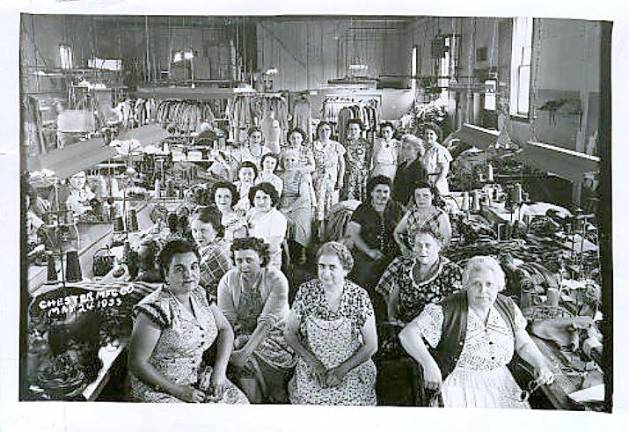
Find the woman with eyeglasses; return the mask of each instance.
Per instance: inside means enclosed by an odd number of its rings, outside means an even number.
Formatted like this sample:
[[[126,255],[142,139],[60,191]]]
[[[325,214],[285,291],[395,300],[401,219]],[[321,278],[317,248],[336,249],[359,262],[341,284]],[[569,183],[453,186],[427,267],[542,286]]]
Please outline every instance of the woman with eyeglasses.
[[[409,323],[399,335],[402,346],[422,367],[424,387],[429,391],[440,393],[445,407],[468,408],[530,408],[527,394],[520,389],[507,367],[516,352],[525,361],[534,367],[536,385],[549,384],[555,379],[546,360],[526,331],[526,321],[519,309],[511,299],[498,293],[505,288],[505,275],[499,264],[493,257],[477,256],[469,260],[463,272],[463,291],[452,295],[440,303],[427,305],[418,317]],[[426,343],[434,349],[434,358],[428,351]]]

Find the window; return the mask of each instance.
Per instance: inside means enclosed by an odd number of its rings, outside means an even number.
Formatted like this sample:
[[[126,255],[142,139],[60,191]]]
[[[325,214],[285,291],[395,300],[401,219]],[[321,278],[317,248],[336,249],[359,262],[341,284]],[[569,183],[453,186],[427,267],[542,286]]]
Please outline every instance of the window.
[[[60,55],[60,65],[62,69],[73,69],[73,63],[72,48],[67,45],[59,45]]]
[[[532,43],[533,25],[533,18],[514,18],[513,26],[512,45],[511,71],[510,88],[510,114],[512,115],[528,117],[529,111],[529,98],[531,74]]]

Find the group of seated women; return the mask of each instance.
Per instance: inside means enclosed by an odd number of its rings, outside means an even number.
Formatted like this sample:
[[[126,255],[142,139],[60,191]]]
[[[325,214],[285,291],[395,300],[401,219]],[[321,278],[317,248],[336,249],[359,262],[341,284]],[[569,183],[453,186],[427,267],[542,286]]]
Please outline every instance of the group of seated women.
[[[194,210],[191,225],[195,245],[181,238],[168,241],[158,256],[165,284],[138,304],[130,349],[131,394],[136,400],[173,402],[276,403],[342,405],[375,405],[381,401],[376,389],[380,358],[411,358],[419,370],[417,380],[408,385],[425,388],[431,395],[439,395],[446,407],[529,407],[507,366],[515,353],[533,366],[537,385],[549,383],[554,378],[544,358],[525,331],[526,321],[513,301],[498,293],[505,288],[505,276],[495,258],[474,257],[462,268],[441,254],[452,236],[448,214],[438,206],[439,194],[447,191],[448,152],[437,143],[441,131],[428,124],[424,141],[409,135],[399,144],[392,139],[393,127],[386,123],[382,128],[383,138],[372,147],[360,137],[360,122],[350,121],[346,146],[330,140],[331,124],[319,123],[316,140],[307,147],[305,133],[293,129],[280,156],[265,150],[259,129],[251,129],[249,142],[240,150],[235,182],[221,181],[212,185],[209,206]],[[299,264],[305,263],[305,248],[312,246],[312,221],[320,221],[339,197],[361,201],[349,220],[345,238],[321,244],[316,250],[314,278],[296,287],[294,299],[281,261],[288,232]],[[282,173],[276,174],[277,165],[283,165]]]

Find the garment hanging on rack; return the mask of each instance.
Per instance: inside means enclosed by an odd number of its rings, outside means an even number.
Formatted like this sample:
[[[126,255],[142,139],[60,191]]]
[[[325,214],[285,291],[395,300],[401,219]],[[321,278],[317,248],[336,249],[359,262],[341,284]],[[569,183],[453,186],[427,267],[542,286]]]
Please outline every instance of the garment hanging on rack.
[[[312,120],[311,105],[308,99],[304,97],[301,97],[294,102],[293,113],[292,128],[299,128],[303,130],[306,134],[306,140],[311,142],[312,138]]]
[[[229,116],[232,129],[233,137],[238,138],[240,129],[247,129],[256,125],[262,125],[262,122],[272,111],[274,119],[278,121],[283,135],[287,132],[289,126],[288,119],[288,109],[286,101],[281,96],[255,95],[237,95],[232,102]]]
[[[377,129],[380,119],[380,104],[378,100],[374,98],[368,99],[360,99],[337,97],[328,97],[323,101],[321,112],[321,120],[330,122],[336,124],[339,139],[344,139],[346,135],[347,120],[356,118],[361,120],[366,130],[373,131]]]
[[[205,122],[210,124],[214,121],[215,117],[211,108],[210,103],[190,100],[169,100],[162,100],[157,107],[157,117],[163,128],[173,127],[180,132],[189,133],[196,131],[200,124]]]

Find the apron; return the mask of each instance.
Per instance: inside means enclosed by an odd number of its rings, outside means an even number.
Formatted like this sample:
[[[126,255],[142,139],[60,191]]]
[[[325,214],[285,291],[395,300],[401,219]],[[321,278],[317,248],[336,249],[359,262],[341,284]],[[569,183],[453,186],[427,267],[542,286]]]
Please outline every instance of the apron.
[[[351,370],[343,379],[342,383],[335,387],[321,388],[312,375],[310,366],[300,358],[289,387],[291,404],[343,405],[376,405],[375,383],[376,373],[375,364],[370,360]],[[352,322],[344,317],[329,321],[310,316],[306,322],[307,343],[311,351],[322,363],[328,369],[338,366],[350,357],[361,345],[360,340],[354,332]]]

